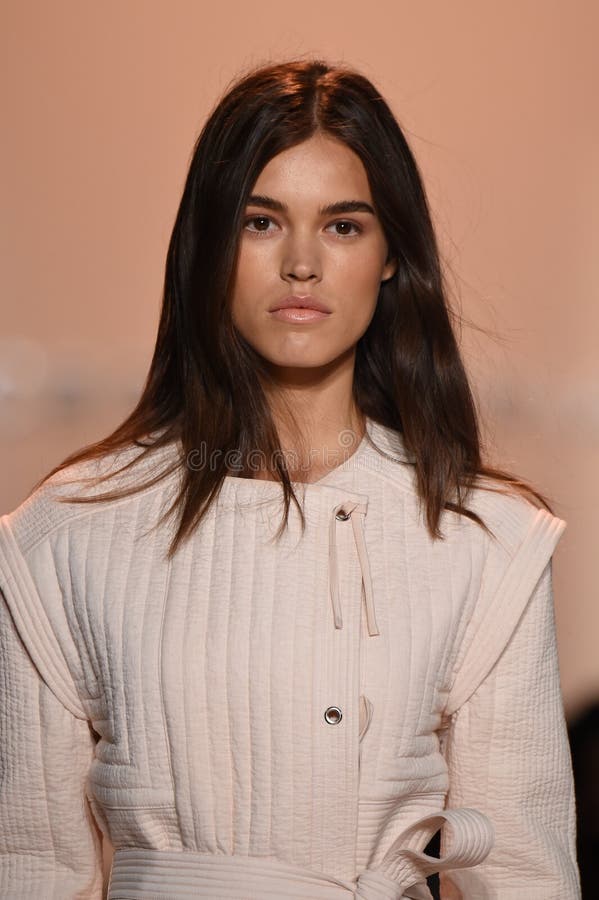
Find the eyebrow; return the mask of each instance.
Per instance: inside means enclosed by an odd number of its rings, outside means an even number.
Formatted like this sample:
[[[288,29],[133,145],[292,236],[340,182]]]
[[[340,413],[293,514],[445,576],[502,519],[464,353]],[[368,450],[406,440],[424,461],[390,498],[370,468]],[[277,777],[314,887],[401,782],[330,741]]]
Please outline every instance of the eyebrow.
[[[363,212],[375,215],[375,210],[369,203],[359,200],[343,200],[320,207],[319,213],[321,216],[334,215],[346,213]],[[259,195],[253,194],[248,197],[247,205],[261,206],[278,212],[287,213],[288,209],[287,205],[266,195]]]

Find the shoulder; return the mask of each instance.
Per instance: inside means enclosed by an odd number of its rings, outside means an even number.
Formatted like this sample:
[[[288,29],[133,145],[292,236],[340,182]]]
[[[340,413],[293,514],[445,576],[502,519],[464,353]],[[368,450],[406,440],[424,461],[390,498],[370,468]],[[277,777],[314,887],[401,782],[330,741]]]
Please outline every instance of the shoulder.
[[[70,523],[88,516],[109,517],[115,505],[130,507],[132,514],[148,495],[165,488],[170,481],[169,474],[179,471],[178,458],[175,448],[171,446],[145,454],[142,446],[130,445],[118,451],[107,453],[101,457],[85,460],[68,465],[44,480],[16,508],[0,517],[2,529],[9,530],[24,555],[41,541]],[[110,493],[114,498],[98,499]]]
[[[484,489],[480,486],[472,491],[465,505],[480,516],[493,534],[484,536],[485,549],[479,588],[466,612],[465,631],[455,658],[455,678],[448,699],[447,710],[452,713],[469,697],[490,671],[510,640],[541,582],[546,587],[551,584],[551,559],[567,523],[544,508],[537,506],[513,489],[508,491],[498,482],[494,482]],[[545,605],[544,615],[551,616],[551,592],[546,590],[538,595]]]
[[[452,510],[443,510],[439,525],[444,541],[436,542],[430,535],[425,518],[426,512],[418,494],[414,466],[403,446],[401,434],[377,424],[369,429],[378,449],[368,449],[369,476],[363,480],[368,493],[381,498],[382,508],[392,521],[396,516],[400,521],[401,534],[405,540],[408,531],[411,546],[421,546],[427,553],[450,554],[452,565],[470,569],[473,579],[479,586],[477,615],[484,616],[492,609],[500,614],[508,607],[521,611],[536,583],[547,566],[566,527],[566,522],[508,483],[480,474],[464,498],[464,508],[483,522]],[[472,610],[464,610],[466,618]]]
[[[505,483],[485,476],[479,476],[468,493],[464,504],[466,508],[477,515],[491,531],[494,540],[511,555],[530,534],[542,534],[561,535],[566,526],[565,522],[542,507],[537,506],[531,499]],[[356,463],[374,479],[384,485],[386,490],[396,490],[415,506],[420,506],[416,481],[414,460],[406,450],[401,433],[372,420],[368,420],[368,440]],[[448,510],[443,513],[442,521],[450,532],[481,531],[480,526],[470,518]]]
[[[481,518],[490,531],[490,547],[496,546],[497,552],[502,552],[511,558],[525,545],[531,553],[542,548],[544,554],[549,546],[553,549],[567,526],[565,521],[534,502],[531,498],[506,484],[494,479],[479,477],[466,500],[466,507]]]

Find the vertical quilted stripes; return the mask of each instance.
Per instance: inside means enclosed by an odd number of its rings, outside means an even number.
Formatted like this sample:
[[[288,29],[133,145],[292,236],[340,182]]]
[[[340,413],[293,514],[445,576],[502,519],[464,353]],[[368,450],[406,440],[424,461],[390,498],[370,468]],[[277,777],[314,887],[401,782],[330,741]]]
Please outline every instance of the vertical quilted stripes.
[[[87,723],[66,709],[40,678],[20,639],[3,596],[0,592],[0,897],[22,900],[64,900],[67,896],[100,900],[102,893],[101,849],[84,796],[83,785],[93,752],[93,742]]]
[[[99,845],[89,806],[117,849],[111,900],[133,896],[241,900],[275,897],[425,898],[425,876],[435,864],[468,896],[577,900],[572,779],[564,728],[550,592],[550,558],[566,524],[521,499],[475,489],[468,503],[494,531],[495,541],[474,523],[449,512],[440,521],[444,540],[434,541],[426,530],[409,462],[398,452],[398,436],[368,420],[369,434],[387,455],[363,441],[354,456],[303,491],[306,532],[292,503],[288,529],[276,540],[282,509],[279,484],[228,476],[214,505],[172,560],[166,560],[173,524],[152,529],[176,489],[173,477],[121,500],[85,506],[57,504],[48,486],[0,521],[0,693],[0,773],[0,894],[23,900],[38,896],[99,898]],[[443,861],[431,861],[421,853],[436,826],[443,828]],[[360,709],[371,712],[366,731],[361,726]],[[442,746],[438,729],[449,722]]]

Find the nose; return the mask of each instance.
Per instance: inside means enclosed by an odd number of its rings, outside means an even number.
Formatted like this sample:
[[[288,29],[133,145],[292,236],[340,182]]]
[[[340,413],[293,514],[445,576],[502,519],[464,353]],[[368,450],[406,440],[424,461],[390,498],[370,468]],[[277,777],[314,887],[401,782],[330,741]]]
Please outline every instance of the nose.
[[[306,236],[302,238],[296,236],[289,238],[285,245],[281,261],[281,277],[286,281],[320,281],[322,276],[322,262],[317,242]]]

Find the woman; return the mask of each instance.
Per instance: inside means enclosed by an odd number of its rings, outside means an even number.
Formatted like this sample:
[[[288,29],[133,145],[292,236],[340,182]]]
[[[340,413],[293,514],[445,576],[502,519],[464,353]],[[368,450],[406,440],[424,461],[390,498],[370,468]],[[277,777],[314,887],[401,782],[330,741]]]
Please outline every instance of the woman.
[[[482,463],[475,407],[451,326],[433,229],[416,163],[395,118],[375,87],[356,71],[313,60],[263,66],[239,78],[212,112],[198,138],[168,251],[163,307],[154,357],[141,399],[129,418],[108,438],[69,457],[46,477],[20,507],[0,521],[3,674],[2,897],[101,897],[100,828],[115,847],[108,898],[377,898],[431,898],[426,878],[439,871],[442,897],[578,898],[572,779],[559,682],[552,600],[551,557],[565,526],[533,488]],[[441,828],[441,859],[423,852]]]

